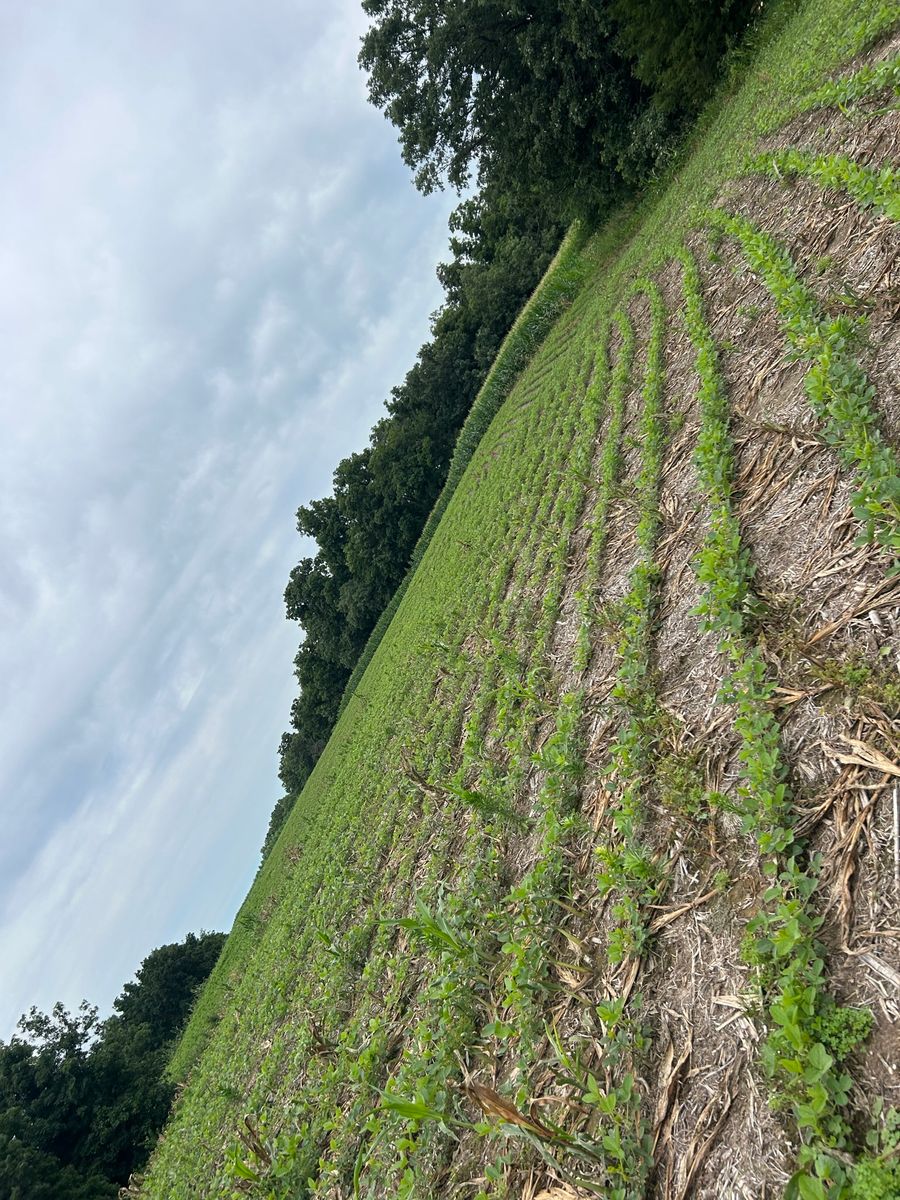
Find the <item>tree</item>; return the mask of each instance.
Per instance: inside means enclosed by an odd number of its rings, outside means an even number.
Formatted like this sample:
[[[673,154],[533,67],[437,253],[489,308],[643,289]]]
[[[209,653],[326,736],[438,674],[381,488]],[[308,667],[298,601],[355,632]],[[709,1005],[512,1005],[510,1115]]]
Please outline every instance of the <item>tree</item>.
[[[88,1066],[91,1049],[101,1031],[97,1008],[83,1001],[76,1014],[69,1013],[60,1002],[47,1015],[34,1008],[17,1023],[22,1037],[14,1036],[9,1054],[0,1068],[0,1109],[17,1109],[27,1117],[28,1140],[36,1148],[66,1163],[72,1162],[85,1135],[93,1099],[93,1084]]]
[[[132,1029],[142,1025],[146,1027],[148,1045],[155,1050],[171,1042],[181,1031],[188,1017],[197,993],[216,963],[225,941],[225,933],[201,931],[199,935],[188,933],[183,941],[162,946],[152,951],[142,962],[133,981],[125,984],[113,1007],[124,1027]]]
[[[0,1198],[12,1200],[108,1200],[116,1195],[116,1184],[93,1167],[85,1170],[78,1160],[80,1149],[89,1133],[91,1113],[96,1099],[89,1062],[101,1028],[96,1007],[83,1003],[74,1015],[57,1003],[49,1015],[33,1009],[18,1022],[22,1036],[15,1035],[8,1046],[0,1042]]]
[[[295,798],[294,794],[286,794],[278,801],[272,811],[266,836],[262,849],[262,860],[267,857],[292,811]]]
[[[10,1132],[9,1114],[0,1114],[0,1200],[114,1200],[119,1189],[116,1184],[96,1174],[86,1176],[71,1166],[65,1166],[54,1157],[37,1149],[19,1136]]]
[[[715,85],[722,56],[736,42],[762,6],[760,0],[708,0],[704,4],[693,0],[612,0],[611,10],[616,22],[618,43],[632,63],[634,75],[652,90],[654,103],[659,109],[672,113],[693,113],[707,98]]]
[[[85,1173],[97,1172],[107,1179],[121,1184],[145,1162],[167,1117],[174,1094],[174,1086],[165,1073],[170,1046],[159,1042],[147,1023],[129,1024],[114,1015],[104,1023],[102,1036],[90,1055],[88,1072],[92,1099],[85,1131],[71,1161]]]
[[[111,1200],[133,1171],[143,1164],[168,1114],[174,1087],[164,1074],[172,1042],[184,1024],[196,992],[211,970],[225,941],[222,933],[202,933],[151,952],[115,1001],[113,1015],[101,1022],[97,1008],[84,1001],[74,1014],[57,1003],[48,1015],[33,1008],[21,1020],[9,1044],[0,1043],[0,1200]]]
[[[559,214],[602,211],[625,185],[639,182],[660,148],[666,126],[650,103],[649,90],[633,75],[615,40],[615,27],[608,6],[589,0],[363,0],[363,8],[373,21],[362,42],[359,62],[369,73],[369,98],[398,127],[404,160],[414,171],[417,186],[427,193],[445,182],[460,190],[473,180],[551,202]]]

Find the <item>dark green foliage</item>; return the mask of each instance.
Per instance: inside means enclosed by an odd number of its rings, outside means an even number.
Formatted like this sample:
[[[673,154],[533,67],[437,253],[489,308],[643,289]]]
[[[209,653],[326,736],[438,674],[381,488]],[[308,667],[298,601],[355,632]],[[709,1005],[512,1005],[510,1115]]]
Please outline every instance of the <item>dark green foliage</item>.
[[[114,1003],[115,1014],[100,1022],[97,1008],[83,1002],[75,1014],[56,1004],[49,1015],[32,1008],[8,1045],[0,1042],[0,1200],[111,1200],[133,1171],[143,1164],[169,1112],[174,1088],[164,1075],[172,1042],[182,1029],[198,987],[205,981],[224,943],[224,934],[203,933],[153,951],[142,963],[133,982],[127,983]]]
[[[225,942],[225,934],[201,932],[200,937],[189,932],[183,942],[160,946],[144,959],[133,982],[126,983],[113,1006],[122,1025],[130,1029],[145,1025],[150,1046],[155,1049],[171,1042],[180,1032],[188,1016],[196,993],[211,971]]]
[[[278,837],[293,807],[295,796],[291,794],[285,794],[276,804],[271,814],[266,836],[262,849],[262,858],[265,859]],[[290,735],[285,735],[286,738],[290,739]]]
[[[449,0],[362,0],[372,23],[364,39],[359,62],[369,73],[369,97],[399,129],[404,160],[416,173],[416,184],[426,193],[446,182],[459,190],[472,180],[541,199],[566,215],[603,212],[623,185],[639,184],[657,155],[665,131],[649,91],[634,75],[616,43],[612,11],[593,0]]]
[[[612,0],[610,10],[616,22],[618,44],[631,61],[634,74],[652,93],[654,106],[666,112],[694,112],[708,98],[715,84],[721,60],[762,8],[761,0]]]
[[[112,1200],[117,1194],[117,1185],[97,1175],[86,1176],[71,1166],[64,1166],[53,1156],[36,1149],[25,1140],[22,1133],[11,1132],[11,1123],[5,1114],[0,1120],[0,1196],[5,1200]]]

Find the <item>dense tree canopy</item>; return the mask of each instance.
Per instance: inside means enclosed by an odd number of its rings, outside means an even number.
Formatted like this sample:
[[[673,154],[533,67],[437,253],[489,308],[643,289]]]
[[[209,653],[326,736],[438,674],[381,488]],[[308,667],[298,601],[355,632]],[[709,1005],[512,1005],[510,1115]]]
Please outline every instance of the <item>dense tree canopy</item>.
[[[528,0],[362,0],[371,24],[363,40],[359,63],[369,72],[369,97],[399,129],[403,158],[414,171],[417,185],[426,192],[447,183],[459,190],[471,181],[540,197],[562,215],[601,215],[616,198],[642,184],[684,116],[694,111],[710,92],[721,57],[761,6],[760,0]]]
[[[19,1033],[7,1044],[0,1042],[0,1200],[112,1200],[133,1171],[143,1164],[168,1114],[174,1088],[164,1075],[172,1042],[183,1026],[197,990],[210,972],[224,941],[223,933],[203,933],[153,951],[142,963],[133,982],[127,983],[114,1003],[114,1014],[101,1022],[97,1008],[85,1002],[72,1014],[58,1003],[48,1015],[33,1008],[19,1023]]]
[[[165,945],[153,950],[143,961],[137,971],[134,981],[126,983],[113,1005],[120,1026],[130,1030],[144,1025],[149,1043],[154,1049],[166,1045],[179,1035],[188,1017],[196,993],[208,976],[218,958],[226,936],[220,933],[189,933],[182,942]]]
[[[761,0],[612,0],[611,13],[616,24],[618,44],[627,55],[635,75],[647,88],[657,108],[666,112],[693,113],[708,96],[716,80],[719,65],[724,53],[735,44],[754,16],[762,10]]]
[[[562,213],[574,207],[597,209],[616,192],[620,179],[638,180],[657,149],[661,134],[659,116],[648,104],[647,89],[636,79],[615,40],[615,25],[606,5],[582,0],[363,0],[363,8],[373,21],[363,41],[360,62],[369,73],[369,97],[399,129],[403,158],[415,172],[417,185],[427,192],[445,182],[460,189],[471,180],[542,195]]]

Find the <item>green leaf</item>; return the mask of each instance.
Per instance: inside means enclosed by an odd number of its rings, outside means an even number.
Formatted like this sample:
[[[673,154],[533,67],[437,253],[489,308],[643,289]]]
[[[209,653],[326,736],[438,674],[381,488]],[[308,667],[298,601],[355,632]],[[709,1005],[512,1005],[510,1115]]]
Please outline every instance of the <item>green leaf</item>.
[[[797,1171],[789,1180],[785,1188],[783,1200],[799,1200],[800,1193],[799,1188],[799,1180],[805,1176],[805,1172]]]
[[[826,1195],[824,1186],[820,1180],[806,1174],[802,1174],[798,1180],[799,1194],[800,1200],[825,1200]]]
[[[254,1181],[258,1181],[260,1177],[259,1173],[251,1169],[240,1158],[234,1158],[230,1164],[230,1169],[232,1173],[243,1179]]]
[[[807,1068],[804,1073],[804,1077],[807,1083],[814,1083],[818,1080],[830,1069],[834,1062],[833,1058],[827,1051],[822,1043],[816,1042],[811,1048],[808,1054]]]

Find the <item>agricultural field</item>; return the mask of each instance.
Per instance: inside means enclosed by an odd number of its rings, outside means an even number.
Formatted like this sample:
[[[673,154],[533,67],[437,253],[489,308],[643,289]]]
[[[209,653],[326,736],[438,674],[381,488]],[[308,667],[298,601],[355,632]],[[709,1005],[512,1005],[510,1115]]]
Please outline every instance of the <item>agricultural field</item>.
[[[479,397],[458,483],[310,781],[247,899],[172,1065],[185,1084],[146,1176],[127,1189],[134,1198],[267,1197],[302,1200],[546,1200],[900,1196],[900,248],[900,114],[900,35],[894,6],[827,0],[805,6],[760,37],[755,61],[704,117],[688,149],[646,200],[589,239],[570,236],[543,287],[552,291],[563,273],[573,295],[494,410]],[[527,311],[498,360],[497,373],[531,336]]]

